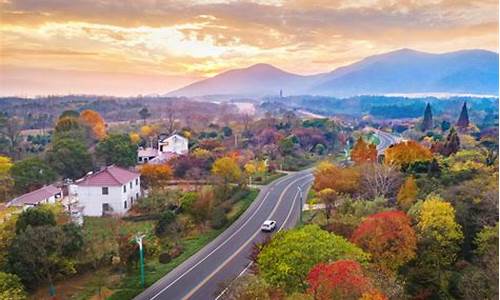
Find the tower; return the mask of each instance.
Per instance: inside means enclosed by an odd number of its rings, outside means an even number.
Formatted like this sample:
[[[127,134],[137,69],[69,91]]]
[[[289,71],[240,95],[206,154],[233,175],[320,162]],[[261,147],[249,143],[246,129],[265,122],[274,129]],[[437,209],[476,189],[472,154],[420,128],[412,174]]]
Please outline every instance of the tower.
[[[433,127],[433,118],[430,104],[428,102],[427,104],[424,112],[424,116],[422,126],[422,131],[424,131],[431,130]]]

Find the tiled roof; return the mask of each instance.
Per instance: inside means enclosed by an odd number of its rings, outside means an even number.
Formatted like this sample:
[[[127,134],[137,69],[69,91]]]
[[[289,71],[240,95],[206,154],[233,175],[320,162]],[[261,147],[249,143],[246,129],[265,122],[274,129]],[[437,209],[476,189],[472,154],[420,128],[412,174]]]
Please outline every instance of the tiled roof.
[[[174,134],[166,138],[161,139],[162,143],[163,142],[173,139],[175,140],[179,139],[182,140],[186,140],[188,139],[178,134]]]
[[[113,165],[107,167],[104,169],[95,173],[88,175],[76,181],[77,186],[99,186],[103,187],[110,186],[119,186],[123,185],[140,176],[140,174],[135,172],[131,171]]]
[[[160,164],[168,161],[178,156],[175,152],[160,152],[158,156],[154,158],[149,161],[150,164]]]
[[[20,196],[11,200],[8,204],[8,206],[21,206],[27,204],[36,204],[55,195],[56,194],[61,193],[62,197],[62,190],[52,185],[48,185],[36,190]]]
[[[138,152],[138,156],[141,157],[149,157],[158,156],[158,150],[153,148],[146,148],[144,149],[139,149]]]

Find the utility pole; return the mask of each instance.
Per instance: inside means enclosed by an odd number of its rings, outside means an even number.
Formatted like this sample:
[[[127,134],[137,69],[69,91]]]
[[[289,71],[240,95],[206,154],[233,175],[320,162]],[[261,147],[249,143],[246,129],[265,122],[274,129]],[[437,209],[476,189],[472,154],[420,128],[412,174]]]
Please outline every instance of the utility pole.
[[[135,238],[136,243],[139,245],[140,265],[141,285],[143,289],[145,287],[144,268],[144,262],[143,243],[143,238],[146,236],[143,234],[137,234]]]

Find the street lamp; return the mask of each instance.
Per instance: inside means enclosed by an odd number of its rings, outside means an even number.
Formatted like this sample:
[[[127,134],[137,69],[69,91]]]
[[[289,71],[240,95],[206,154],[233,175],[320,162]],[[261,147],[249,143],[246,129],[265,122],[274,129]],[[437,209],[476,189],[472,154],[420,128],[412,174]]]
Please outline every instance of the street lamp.
[[[135,240],[136,242],[139,246],[140,264],[141,282],[142,287],[144,288],[145,284],[144,273],[144,265],[143,242],[143,238],[146,236],[143,234],[139,234],[135,236]]]
[[[297,186],[297,189],[299,193],[300,201],[300,216],[299,214],[300,220],[301,225],[303,221],[302,211],[303,213],[303,198],[302,189],[299,184],[299,186]]]

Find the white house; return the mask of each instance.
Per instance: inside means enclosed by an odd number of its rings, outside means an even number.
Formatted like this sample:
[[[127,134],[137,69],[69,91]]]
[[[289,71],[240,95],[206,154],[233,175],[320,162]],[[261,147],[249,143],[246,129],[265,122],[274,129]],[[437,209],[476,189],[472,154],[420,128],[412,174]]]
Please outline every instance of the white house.
[[[174,153],[179,155],[183,155],[188,153],[188,139],[177,134],[176,134],[164,139],[160,139],[158,142],[158,151],[161,153],[169,153],[167,152]]]
[[[141,196],[140,183],[140,174],[135,172],[112,165],[94,173],[90,173],[86,176],[76,181],[77,190],[78,204],[82,209],[83,215],[90,216],[100,216],[110,214],[123,214],[127,212],[134,203]]]
[[[48,185],[13,199],[7,203],[7,206],[15,206],[22,207],[25,209],[32,207],[34,207],[38,205],[43,204],[55,203],[57,200],[62,199],[63,194],[61,189],[53,185]]]
[[[167,138],[158,138],[158,148],[156,149],[148,147],[149,148],[140,148],[138,152],[138,163],[142,164],[150,162],[154,164],[163,163],[179,155],[183,155],[188,153],[188,139],[177,134],[175,134]]]

